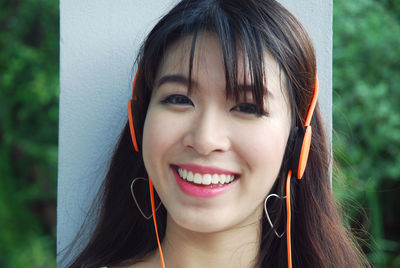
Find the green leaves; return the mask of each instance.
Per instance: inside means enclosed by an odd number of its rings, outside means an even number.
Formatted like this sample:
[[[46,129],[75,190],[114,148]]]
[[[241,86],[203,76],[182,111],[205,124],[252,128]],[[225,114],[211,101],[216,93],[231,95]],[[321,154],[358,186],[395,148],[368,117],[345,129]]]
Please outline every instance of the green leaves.
[[[29,0],[25,1],[1,1],[0,26],[0,214],[0,267],[55,267],[55,219],[57,168],[58,106],[58,37],[59,33],[58,18],[58,1],[40,1]]]
[[[334,188],[340,198],[357,200],[367,213],[368,219],[363,218],[361,211],[349,206],[348,213],[362,224],[374,238],[363,237],[368,240],[371,246],[364,249],[369,253],[370,261],[377,267],[394,267],[399,265],[400,255],[400,243],[393,237],[399,237],[399,231],[395,231],[400,224],[400,220],[389,220],[392,214],[399,215],[400,192],[398,188],[400,184],[400,79],[400,17],[392,9],[388,9],[390,0],[382,2],[370,0],[350,1],[334,1],[334,39],[333,72],[333,115],[335,134],[333,138],[334,153],[339,169],[335,176],[346,183],[336,182]],[[391,197],[393,203],[381,204],[386,197]],[[353,227],[359,225],[353,222]],[[346,193],[351,193],[346,198]]]

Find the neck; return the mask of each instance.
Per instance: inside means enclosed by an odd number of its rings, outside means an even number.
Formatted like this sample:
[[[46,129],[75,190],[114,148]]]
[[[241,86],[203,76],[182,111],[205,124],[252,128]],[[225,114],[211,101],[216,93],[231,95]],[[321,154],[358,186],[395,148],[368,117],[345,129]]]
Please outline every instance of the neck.
[[[257,220],[240,224],[224,230],[210,233],[196,232],[186,229],[179,225],[168,215],[166,235],[163,241],[162,246],[164,256],[167,267],[188,267],[192,268],[199,267],[253,267],[258,255],[260,242],[261,230],[261,221]]]

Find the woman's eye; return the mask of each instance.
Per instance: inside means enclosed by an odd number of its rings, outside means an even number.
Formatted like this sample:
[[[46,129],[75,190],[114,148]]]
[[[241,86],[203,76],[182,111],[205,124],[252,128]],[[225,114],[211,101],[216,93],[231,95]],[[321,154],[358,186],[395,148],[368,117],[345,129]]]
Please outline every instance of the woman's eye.
[[[193,105],[193,103],[187,96],[178,94],[174,94],[167,97],[163,100],[162,99],[161,103],[166,104],[183,105]]]
[[[255,104],[249,103],[241,103],[237,105],[232,109],[232,110],[246,114],[260,116],[264,115],[263,114],[263,113]]]

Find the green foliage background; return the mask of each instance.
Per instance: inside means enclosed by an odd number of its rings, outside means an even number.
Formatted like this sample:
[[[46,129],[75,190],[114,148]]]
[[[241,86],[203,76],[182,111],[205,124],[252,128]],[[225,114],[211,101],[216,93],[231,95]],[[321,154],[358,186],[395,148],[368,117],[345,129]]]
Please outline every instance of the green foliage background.
[[[400,1],[384,1],[368,0],[348,1],[334,1],[333,92],[333,124],[335,131],[333,138],[334,155],[339,166],[334,175],[338,179],[334,184],[334,189],[338,198],[348,204],[346,211],[353,220],[351,224],[355,233],[359,234],[367,243],[363,248],[374,267],[400,267],[400,109]],[[361,226],[370,233],[369,237],[358,230]],[[354,206],[354,201],[359,202]]]
[[[31,267],[55,267],[55,231],[57,164],[58,115],[58,94],[59,88],[58,47],[59,32],[58,1],[32,0],[22,1],[0,1],[0,267],[10,268]]]
[[[360,0],[356,1],[334,0],[333,115],[334,122],[333,147],[337,166],[334,170],[334,186],[335,194],[349,216],[348,222],[356,235],[364,239],[363,248],[374,267],[400,267],[400,168],[400,11],[400,0]],[[0,267],[10,268],[29,267],[55,267],[55,243],[56,205],[58,116],[59,73],[58,61],[59,39],[59,18],[58,1],[46,0],[35,0],[13,1],[0,0]],[[359,230],[364,228],[370,235],[364,233]]]

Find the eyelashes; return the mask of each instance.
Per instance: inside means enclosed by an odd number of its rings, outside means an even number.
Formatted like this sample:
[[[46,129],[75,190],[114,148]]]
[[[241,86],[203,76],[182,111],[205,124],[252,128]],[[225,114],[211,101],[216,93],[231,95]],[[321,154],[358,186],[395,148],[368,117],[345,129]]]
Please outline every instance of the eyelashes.
[[[258,107],[258,106],[252,103],[240,103],[230,110],[246,114],[253,115],[258,116],[256,117],[266,116],[269,114]]]
[[[268,116],[268,112],[264,111],[264,110],[259,108],[256,104],[244,102],[243,103],[239,103],[234,106],[230,111],[233,111],[238,112],[242,114],[255,116],[258,117],[264,116]],[[190,98],[184,95],[180,94],[173,94],[168,96],[160,102],[165,105],[187,106],[194,106],[193,102],[190,99]]]
[[[194,106],[193,102],[186,96],[185,95],[177,94],[172,94],[174,95],[170,95],[160,102],[163,104],[181,105],[189,105]]]

